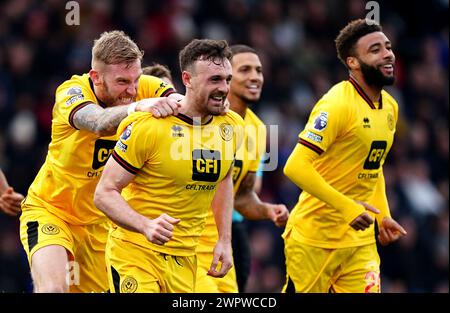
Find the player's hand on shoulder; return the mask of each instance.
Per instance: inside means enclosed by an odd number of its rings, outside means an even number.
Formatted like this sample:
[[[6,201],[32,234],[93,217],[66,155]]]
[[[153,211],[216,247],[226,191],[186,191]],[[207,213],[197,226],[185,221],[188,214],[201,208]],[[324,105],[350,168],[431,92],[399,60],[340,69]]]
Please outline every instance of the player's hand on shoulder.
[[[172,217],[165,213],[154,219],[148,219],[144,227],[143,234],[146,236],[147,240],[155,244],[163,245],[167,242],[172,238],[173,234],[174,225],[178,224],[181,220]]]
[[[136,106],[136,111],[146,112],[150,112],[156,117],[166,117],[172,115],[177,115],[179,112],[180,104],[175,98],[169,97],[161,97],[159,98],[149,98],[140,100]]]

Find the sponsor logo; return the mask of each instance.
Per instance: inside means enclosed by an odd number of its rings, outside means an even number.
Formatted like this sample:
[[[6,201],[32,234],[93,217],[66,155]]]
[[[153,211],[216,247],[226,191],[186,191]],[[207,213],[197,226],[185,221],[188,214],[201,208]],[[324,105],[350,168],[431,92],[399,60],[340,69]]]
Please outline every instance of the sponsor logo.
[[[44,225],[43,225],[41,229],[42,232],[47,235],[55,235],[59,233],[60,231],[59,227],[53,224],[49,223]]]
[[[84,100],[84,95],[82,94],[77,94],[79,95],[75,95],[66,100],[66,104],[67,106],[71,106],[74,103],[78,101]]]
[[[126,141],[131,135],[132,128],[132,124],[128,125],[121,135],[120,139]]]
[[[323,137],[310,131],[307,131],[305,137],[313,141],[318,143],[322,143]]]
[[[127,145],[123,143],[119,140],[118,142],[117,140],[116,147],[119,149],[123,152],[126,152],[127,150],[128,145],[127,147]]]
[[[221,125],[220,123],[219,130],[220,134],[223,140],[228,141],[229,141],[232,139],[233,135],[233,127],[229,124],[222,123]]]
[[[158,94],[160,90],[164,89],[168,84],[164,82],[161,82],[158,88],[155,92],[155,96],[156,95]]]
[[[217,181],[220,175],[221,163],[221,156],[220,151],[208,150],[199,149],[195,149],[192,153],[192,160],[193,164],[192,175],[192,180],[196,181],[215,182]]]
[[[387,145],[387,141],[373,141],[368,155],[365,161],[363,168],[371,170],[378,169],[380,168],[380,165],[381,161],[385,155]]]
[[[316,117],[314,121],[314,125],[313,128],[318,131],[322,131],[327,127],[328,119],[328,113],[326,112],[320,112],[319,116]]]
[[[99,169],[105,165],[109,157],[112,153],[116,144],[116,141],[100,139],[98,139],[95,143],[93,158],[92,167],[95,170]]]
[[[183,128],[182,126],[178,125],[174,125],[171,127],[172,131],[172,137],[184,137]]]
[[[133,293],[137,290],[138,284],[135,278],[134,278],[130,276],[126,276],[121,285],[121,293]]]
[[[364,117],[363,120],[363,128],[371,128],[370,123],[370,121],[368,117]]]

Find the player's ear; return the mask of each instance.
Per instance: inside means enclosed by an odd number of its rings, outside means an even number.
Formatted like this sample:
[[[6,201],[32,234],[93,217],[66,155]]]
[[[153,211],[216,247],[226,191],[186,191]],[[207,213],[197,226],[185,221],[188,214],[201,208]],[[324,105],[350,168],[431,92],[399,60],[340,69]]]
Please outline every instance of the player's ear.
[[[191,87],[191,80],[192,76],[190,72],[186,71],[183,71],[182,74],[182,81],[185,86],[189,88]]]
[[[98,71],[92,69],[89,71],[89,75],[94,85],[100,85],[102,83],[101,80],[100,76],[98,72]]]
[[[352,56],[348,56],[346,60],[347,67],[351,70],[358,70],[360,68],[360,64],[357,58]]]

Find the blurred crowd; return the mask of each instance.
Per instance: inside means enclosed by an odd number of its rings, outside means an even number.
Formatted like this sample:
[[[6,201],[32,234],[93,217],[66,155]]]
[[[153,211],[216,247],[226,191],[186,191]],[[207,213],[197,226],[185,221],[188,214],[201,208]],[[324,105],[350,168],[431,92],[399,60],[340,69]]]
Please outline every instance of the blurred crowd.
[[[7,0],[0,2],[0,165],[12,186],[24,195],[45,158],[50,136],[52,106],[56,87],[72,75],[87,72],[90,68],[92,42],[105,30],[121,29],[131,36],[145,52],[144,66],[156,62],[167,64],[172,71],[177,89],[183,93],[178,64],[178,50],[193,38],[226,39],[230,44],[245,43],[257,49],[263,63],[265,78],[262,99],[254,108],[267,125],[278,125],[278,167],[276,171],[264,173],[261,196],[264,200],[286,204],[290,210],[297,201],[300,190],[283,176],[282,169],[287,158],[292,150],[314,104],[333,84],[347,78],[347,72],[336,56],[334,40],[339,30],[351,20],[367,16],[366,0],[223,0],[219,1],[183,0],[148,1],[134,0],[78,0],[80,11],[80,25],[66,25],[66,0]],[[449,240],[449,188],[448,169],[449,147],[448,116],[449,110],[448,73],[449,57],[448,0],[430,0],[425,3],[417,1],[404,2],[378,1],[382,28],[392,42],[396,58],[396,84],[386,89],[399,101],[400,113],[395,142],[384,167],[388,197],[392,214],[408,231],[408,236],[391,246],[379,248],[382,264],[382,292],[448,292]],[[282,231],[268,222],[248,222],[253,259],[247,292],[279,292],[285,279]],[[31,292],[28,264],[19,240],[17,219],[1,215],[0,220],[0,292]]]

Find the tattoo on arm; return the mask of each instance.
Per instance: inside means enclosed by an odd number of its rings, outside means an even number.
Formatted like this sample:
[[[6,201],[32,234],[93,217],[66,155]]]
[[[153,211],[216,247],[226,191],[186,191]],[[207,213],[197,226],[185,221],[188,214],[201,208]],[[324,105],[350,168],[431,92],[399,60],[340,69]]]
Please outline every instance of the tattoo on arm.
[[[248,172],[242,181],[240,186],[235,196],[235,201],[234,205],[236,210],[239,211],[242,215],[248,219],[254,220],[265,219],[266,217],[264,207],[264,203],[260,200],[258,196],[254,190],[254,186],[256,181],[256,173],[252,172]]]
[[[112,135],[115,134],[117,128],[120,123],[127,115],[127,106],[120,106],[103,109],[103,108],[93,103],[86,106],[75,113],[73,117],[73,122],[76,127],[80,129],[84,129],[102,136]]]

